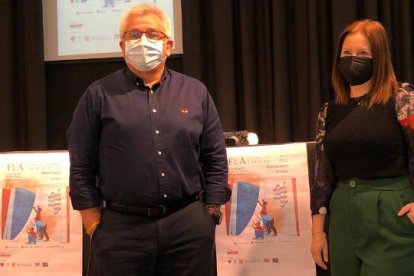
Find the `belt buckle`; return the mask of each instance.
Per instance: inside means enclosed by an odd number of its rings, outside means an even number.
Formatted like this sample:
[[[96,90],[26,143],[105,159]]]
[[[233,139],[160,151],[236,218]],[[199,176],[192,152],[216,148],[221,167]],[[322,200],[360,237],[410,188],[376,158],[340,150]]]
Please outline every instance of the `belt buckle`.
[[[158,205],[158,207],[161,212],[160,214],[161,216],[166,214],[167,210],[165,206],[163,205]]]

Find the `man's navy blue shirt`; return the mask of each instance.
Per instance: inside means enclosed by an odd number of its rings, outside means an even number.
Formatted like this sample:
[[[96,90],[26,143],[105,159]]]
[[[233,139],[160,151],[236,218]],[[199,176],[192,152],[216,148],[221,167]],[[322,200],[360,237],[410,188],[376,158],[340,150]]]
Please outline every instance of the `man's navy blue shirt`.
[[[175,201],[198,193],[203,190],[204,202],[214,204],[221,204],[227,202],[230,196],[227,180],[228,167],[223,133],[216,108],[205,86],[199,81],[166,68],[160,81],[151,88],[145,86],[130,70],[126,68],[115,72],[89,86],[79,102],[67,133],[70,158],[70,194],[74,209],[80,210],[101,205],[101,200],[142,207],[151,207]]]

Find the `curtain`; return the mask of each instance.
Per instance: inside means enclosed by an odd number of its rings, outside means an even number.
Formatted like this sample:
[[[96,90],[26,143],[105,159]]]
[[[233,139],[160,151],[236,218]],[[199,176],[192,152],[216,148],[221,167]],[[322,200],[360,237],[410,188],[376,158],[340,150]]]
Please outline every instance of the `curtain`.
[[[42,9],[42,1],[31,1],[17,0],[9,1],[1,0],[0,19],[0,32],[2,36],[0,43],[0,128],[0,151],[23,150],[33,150],[46,149],[46,99],[43,54]]]

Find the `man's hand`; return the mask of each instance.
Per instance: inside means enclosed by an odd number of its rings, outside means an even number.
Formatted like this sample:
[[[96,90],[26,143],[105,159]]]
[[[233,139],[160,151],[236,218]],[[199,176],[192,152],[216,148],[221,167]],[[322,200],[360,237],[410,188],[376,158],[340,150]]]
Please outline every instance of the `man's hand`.
[[[207,211],[212,217],[217,225],[219,225],[221,222],[222,218],[222,214],[220,210],[220,206],[222,205],[216,204],[205,204],[205,209],[206,207]]]
[[[94,232],[96,228],[100,221],[101,213],[99,208],[97,207],[87,209],[83,210],[80,211],[82,218],[83,224],[85,228],[88,235],[91,236]]]

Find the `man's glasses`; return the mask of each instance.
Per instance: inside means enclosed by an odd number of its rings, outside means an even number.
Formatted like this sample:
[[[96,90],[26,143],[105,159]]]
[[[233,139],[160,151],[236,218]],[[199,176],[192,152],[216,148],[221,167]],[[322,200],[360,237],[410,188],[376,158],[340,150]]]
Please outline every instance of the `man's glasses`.
[[[151,42],[154,42],[168,38],[163,32],[155,31],[151,31],[143,32],[135,30],[131,31],[126,31],[123,35],[123,39],[126,40],[140,40],[143,34],[145,34],[146,38]]]

